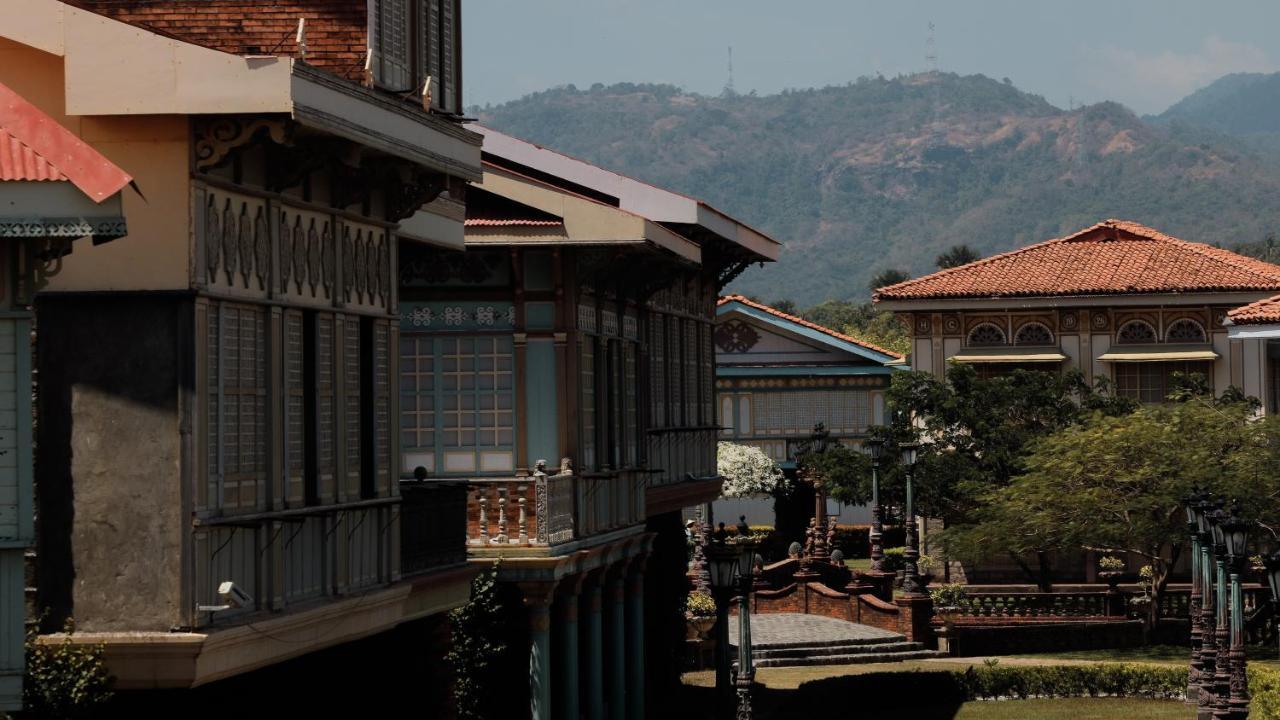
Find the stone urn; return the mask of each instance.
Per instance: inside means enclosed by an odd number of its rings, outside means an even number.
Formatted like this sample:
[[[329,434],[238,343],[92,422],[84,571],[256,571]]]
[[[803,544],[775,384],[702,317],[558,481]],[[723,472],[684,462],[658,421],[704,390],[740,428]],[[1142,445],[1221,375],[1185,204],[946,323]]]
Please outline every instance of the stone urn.
[[[714,626],[716,621],[715,617],[687,615],[687,639],[693,641],[702,641],[707,640],[710,632]]]
[[[1097,573],[1097,577],[1107,584],[1109,593],[1114,593],[1118,592],[1118,585],[1125,573],[1121,571],[1102,571]]]

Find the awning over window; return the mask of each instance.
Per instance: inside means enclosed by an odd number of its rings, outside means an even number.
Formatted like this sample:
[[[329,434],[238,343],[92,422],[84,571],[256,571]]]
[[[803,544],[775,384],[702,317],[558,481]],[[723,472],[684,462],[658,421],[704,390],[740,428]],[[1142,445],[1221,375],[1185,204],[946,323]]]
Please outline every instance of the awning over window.
[[[1210,361],[1219,359],[1219,354],[1208,345],[1144,345],[1122,346],[1114,347],[1096,359],[1103,362],[1164,362],[1187,361]]]
[[[970,364],[977,363],[1060,363],[1068,358],[1054,348],[1038,347],[1024,347],[1002,346],[989,348],[968,348],[950,358],[953,362]]]

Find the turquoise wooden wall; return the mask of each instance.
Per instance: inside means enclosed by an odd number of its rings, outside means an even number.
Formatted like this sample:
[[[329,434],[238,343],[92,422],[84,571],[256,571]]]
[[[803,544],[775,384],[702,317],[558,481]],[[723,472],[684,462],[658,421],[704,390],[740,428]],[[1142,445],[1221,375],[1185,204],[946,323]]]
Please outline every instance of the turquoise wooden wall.
[[[549,339],[529,339],[526,352],[526,380],[525,385],[527,409],[526,436],[528,452],[528,461],[531,467],[538,459],[546,459],[550,468],[559,465],[558,430],[557,385],[554,341]]]

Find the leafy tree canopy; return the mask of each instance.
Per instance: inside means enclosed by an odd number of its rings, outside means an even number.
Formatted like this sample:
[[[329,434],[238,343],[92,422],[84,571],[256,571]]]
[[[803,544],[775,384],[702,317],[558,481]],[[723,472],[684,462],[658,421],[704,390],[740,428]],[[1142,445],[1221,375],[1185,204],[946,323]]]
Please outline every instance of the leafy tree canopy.
[[[935,263],[939,269],[947,269],[957,267],[971,263],[981,258],[981,254],[966,244],[956,244],[935,258]]]

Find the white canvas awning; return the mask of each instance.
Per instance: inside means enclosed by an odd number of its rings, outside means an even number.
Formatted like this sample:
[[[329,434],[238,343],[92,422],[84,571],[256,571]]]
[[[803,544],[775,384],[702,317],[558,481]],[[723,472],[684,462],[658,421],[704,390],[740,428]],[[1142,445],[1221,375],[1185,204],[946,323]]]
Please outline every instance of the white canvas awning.
[[[1067,356],[1053,348],[1037,347],[1002,347],[988,348],[971,348],[963,350],[949,359],[954,362],[970,364],[983,363],[1059,363],[1066,360]]]
[[[1116,346],[1096,359],[1103,362],[1164,362],[1187,361],[1210,361],[1219,359],[1219,354],[1207,345],[1145,345],[1141,346]]]

